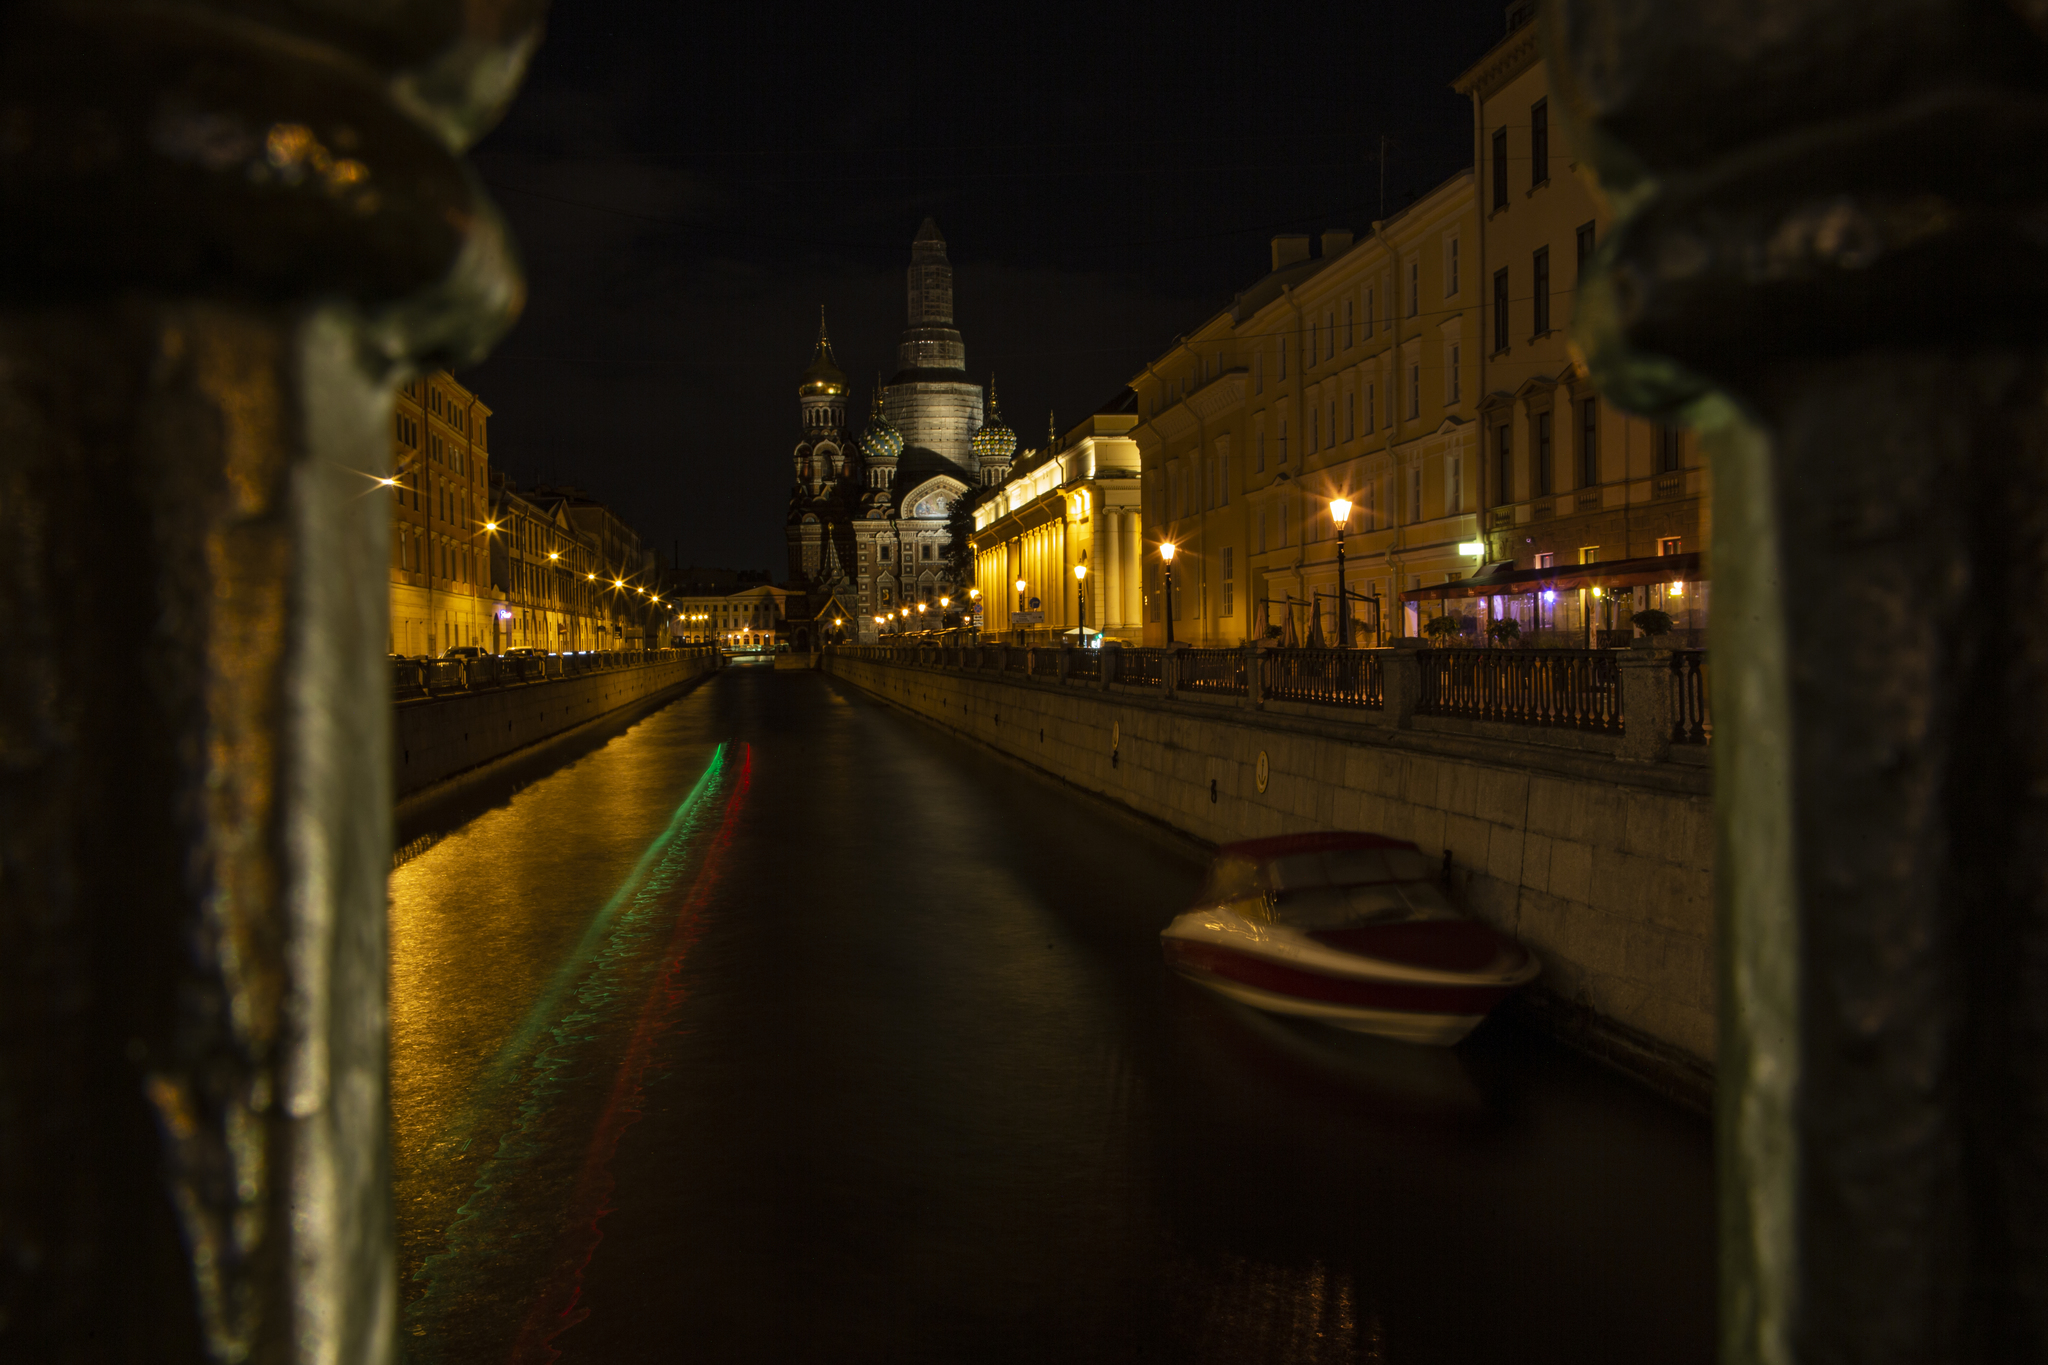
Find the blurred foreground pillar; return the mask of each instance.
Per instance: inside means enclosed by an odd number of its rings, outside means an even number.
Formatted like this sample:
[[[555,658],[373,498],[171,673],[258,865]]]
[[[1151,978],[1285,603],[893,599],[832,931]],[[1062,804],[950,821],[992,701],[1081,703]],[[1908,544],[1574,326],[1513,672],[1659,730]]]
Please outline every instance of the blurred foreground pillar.
[[[1643,412],[1683,415],[1707,435],[1714,469],[1715,693],[1723,1029],[1720,1075],[1724,1346],[1728,1362],[2009,1362],[2048,1359],[2048,308],[2048,7],[2037,0],[1773,0],[1551,0],[1547,38],[1567,104],[1619,216],[1579,306],[1578,339],[1610,397]]]
[[[516,312],[521,286],[496,217],[458,156],[505,104],[537,36],[539,0],[257,0],[24,3],[0,7],[0,993],[0,1359],[29,1361],[379,1362],[394,1358],[395,1292],[387,1140],[385,884],[389,866],[387,587],[389,388],[418,363],[476,356]]]

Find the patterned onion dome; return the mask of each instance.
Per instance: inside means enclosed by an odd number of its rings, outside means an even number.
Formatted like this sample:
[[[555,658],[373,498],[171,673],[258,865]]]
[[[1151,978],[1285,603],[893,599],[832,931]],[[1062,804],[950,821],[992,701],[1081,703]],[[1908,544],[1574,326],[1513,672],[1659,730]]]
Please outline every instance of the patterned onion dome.
[[[989,389],[989,407],[987,419],[971,438],[970,446],[979,461],[997,463],[1009,461],[1017,450],[1018,436],[1002,419],[992,377]]]
[[[848,392],[847,376],[837,367],[831,344],[825,329],[824,313],[821,306],[820,328],[816,352],[813,360],[803,373],[799,393],[800,397],[818,397],[843,395]]]
[[[905,438],[899,429],[883,414],[879,393],[874,398],[867,425],[860,438],[860,446],[867,458],[875,460],[893,460],[900,456],[905,447]]]

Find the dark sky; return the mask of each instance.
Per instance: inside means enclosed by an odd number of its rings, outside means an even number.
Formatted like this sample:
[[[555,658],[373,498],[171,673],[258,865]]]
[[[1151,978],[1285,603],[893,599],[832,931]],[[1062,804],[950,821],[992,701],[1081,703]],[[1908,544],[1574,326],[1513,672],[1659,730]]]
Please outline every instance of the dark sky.
[[[1499,0],[1366,0],[1331,6],[1142,7],[1108,4],[989,6],[798,9],[766,4],[705,6],[668,0],[560,0],[521,97],[473,158],[510,222],[528,266],[526,315],[488,361],[462,375],[493,409],[493,461],[520,482],[572,482],[607,500],[664,552],[679,540],[683,562],[772,569],[780,580],[797,377],[810,358],[821,303],[863,416],[873,375],[893,368],[910,240],[924,215],[937,217],[955,266],[957,318],[974,378],[995,372],[1005,415],[1030,446],[1042,444],[1049,409],[1069,426],[1113,394],[1146,361],[1264,272],[1272,233],[1367,227],[1380,213],[1382,135],[1389,210],[1471,162],[1469,106],[1448,84],[1504,32]]]

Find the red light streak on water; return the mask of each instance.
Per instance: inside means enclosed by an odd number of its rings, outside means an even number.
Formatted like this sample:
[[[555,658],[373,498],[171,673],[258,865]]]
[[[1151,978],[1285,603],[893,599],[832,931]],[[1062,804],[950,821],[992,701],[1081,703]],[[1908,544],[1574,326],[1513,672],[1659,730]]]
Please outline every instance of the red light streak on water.
[[[552,1340],[588,1316],[590,1309],[579,1307],[584,1272],[602,1240],[602,1220],[612,1209],[611,1196],[616,1186],[609,1165],[626,1130],[641,1117],[645,1072],[655,1044],[671,1025],[684,994],[677,980],[682,964],[700,931],[700,912],[720,880],[722,869],[751,781],[751,745],[744,749],[738,781],[727,803],[720,829],[705,855],[687,898],[678,909],[662,966],[639,1010],[634,1031],[610,1088],[569,1203],[567,1221],[575,1230],[564,1237],[551,1261],[557,1273],[545,1284],[524,1322],[510,1358],[512,1365],[550,1365],[561,1357]]]

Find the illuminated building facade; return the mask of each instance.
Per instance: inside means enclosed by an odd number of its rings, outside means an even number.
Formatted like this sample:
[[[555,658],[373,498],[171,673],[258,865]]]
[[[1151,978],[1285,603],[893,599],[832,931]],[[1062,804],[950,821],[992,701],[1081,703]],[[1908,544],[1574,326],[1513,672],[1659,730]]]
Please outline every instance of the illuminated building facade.
[[[1089,631],[1136,643],[1141,634],[1141,569],[1143,553],[1139,499],[1140,450],[1130,434],[1138,422],[1135,394],[1127,390],[1063,436],[1053,433],[1044,449],[1025,452],[993,488],[978,497],[974,506],[973,573],[988,631],[1009,630],[1012,614],[1036,598],[1044,620],[1022,627],[1028,638],[1058,635],[1083,623]],[[1088,571],[1077,583],[1075,567]]]
[[[1339,639],[1337,528],[1329,510],[1335,498],[1350,503],[1344,545],[1351,642],[1368,644],[1405,630],[1396,598],[1403,588],[1473,571],[1479,501],[1471,470],[1477,450],[1478,361],[1472,347],[1477,289],[1469,258],[1477,229],[1470,172],[1453,177],[1358,239],[1343,229],[1322,233],[1318,255],[1306,234],[1273,237],[1269,271],[1146,367],[1132,382],[1144,420],[1133,430],[1143,464],[1145,643],[1164,644],[1168,605],[1160,543],[1175,545],[1171,601],[1175,641],[1228,646],[1259,639],[1335,645]]]
[[[948,567],[954,506],[962,497],[1002,479],[1016,450],[1016,437],[966,373],[964,340],[954,325],[952,272],[945,241],[929,218],[914,238],[907,282],[907,324],[898,348],[896,372],[875,394],[858,440],[850,439],[847,424],[849,386],[822,327],[814,357],[799,385],[800,433],[792,454],[795,473],[787,522],[790,582],[805,592],[804,619],[821,621],[837,613],[858,624],[862,640],[876,637],[876,616],[966,590]]]
[[[488,519],[489,483],[487,431],[490,409],[445,371],[437,371],[398,388],[393,411],[394,472],[389,488],[393,503],[390,575],[390,651],[401,655],[436,654],[456,645],[490,646],[492,624]]]
[[[1693,434],[1621,413],[1603,400],[1566,348],[1578,279],[1605,233],[1612,214],[1577,171],[1575,153],[1554,109],[1533,6],[1510,9],[1508,35],[1454,83],[1472,101],[1480,207],[1475,274],[1480,287],[1480,421],[1485,456],[1477,462],[1487,557],[1527,569],[1696,552],[1703,549],[1709,484],[1703,453]],[[1704,630],[1709,589],[1706,584],[1667,584],[1637,591],[1633,604],[1668,611],[1681,630]],[[1584,638],[1588,607],[1605,623],[1606,606],[1572,591],[1522,624],[1568,643]]]

